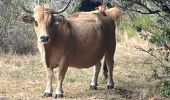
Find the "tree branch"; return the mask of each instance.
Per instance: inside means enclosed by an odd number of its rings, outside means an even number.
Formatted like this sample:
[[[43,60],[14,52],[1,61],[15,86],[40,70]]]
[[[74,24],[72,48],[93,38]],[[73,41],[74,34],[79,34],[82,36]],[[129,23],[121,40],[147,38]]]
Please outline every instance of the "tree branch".
[[[130,9],[126,9],[128,10],[137,12],[141,14],[156,14],[160,12],[159,10],[152,11],[148,12],[143,12],[138,10]]]
[[[133,0],[135,1],[131,1],[134,3],[139,6],[140,6],[149,12],[144,12],[136,10],[131,10],[142,14],[155,14],[160,12],[160,10],[156,10],[154,11],[149,8],[145,5],[139,1]]]
[[[150,52],[150,50],[148,50],[148,51],[139,46],[138,46],[135,48],[139,50],[147,53],[153,57],[160,62],[162,67],[165,67],[165,65],[157,56]]]
[[[152,0],[152,1],[156,6],[161,7],[159,4],[160,3],[154,0]]]
[[[120,5],[115,2],[113,2],[115,5],[123,9],[125,9],[131,11],[137,12],[141,14],[157,14],[161,11],[159,10],[151,11],[153,10],[151,10],[146,6],[140,2],[136,1],[131,0],[133,1],[132,2],[142,7],[149,12],[144,12],[139,10],[129,9],[126,7]]]

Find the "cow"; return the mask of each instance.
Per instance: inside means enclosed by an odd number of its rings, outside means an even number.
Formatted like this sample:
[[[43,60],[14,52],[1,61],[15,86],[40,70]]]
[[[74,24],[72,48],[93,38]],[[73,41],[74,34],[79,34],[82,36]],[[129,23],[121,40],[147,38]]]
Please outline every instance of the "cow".
[[[112,18],[103,15],[99,13],[90,13],[87,18],[87,15],[79,17],[72,18],[63,16],[58,14],[63,12],[67,9],[69,4],[72,1],[70,0],[66,6],[62,10],[58,11],[54,11],[49,5],[43,4],[36,6],[33,11],[26,9],[23,5],[22,7],[26,12],[34,14],[32,16],[28,15],[23,17],[23,21],[27,23],[34,23],[34,28],[37,38],[37,46],[41,56],[43,64],[47,71],[47,81],[46,88],[44,92],[45,97],[52,97],[52,87],[53,69],[57,67],[59,68],[57,79],[57,87],[55,93],[55,98],[59,98],[63,97],[63,91],[62,86],[65,74],[68,68],[67,66],[81,69],[82,68],[88,68],[94,65],[94,74],[90,86],[91,89],[97,89],[98,81],[97,83],[99,73],[101,66],[100,60],[105,56],[105,62],[107,66],[105,66],[108,72],[106,73],[108,76],[107,86],[109,90],[110,89],[114,88],[114,83],[112,74],[113,72],[114,59],[113,59],[116,47],[115,30],[115,24]]]

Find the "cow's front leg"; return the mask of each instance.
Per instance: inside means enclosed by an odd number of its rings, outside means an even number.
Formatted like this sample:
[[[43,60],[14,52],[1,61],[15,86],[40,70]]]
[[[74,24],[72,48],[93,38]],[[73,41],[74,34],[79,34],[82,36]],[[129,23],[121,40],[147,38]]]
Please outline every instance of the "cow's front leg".
[[[52,84],[53,72],[53,68],[47,68],[46,72],[47,70],[47,81],[46,88],[44,94],[45,97],[52,97]]]
[[[97,90],[98,82],[98,77],[100,70],[101,66],[101,62],[98,62],[94,67],[94,71],[92,79],[90,86],[90,89],[93,90]]]
[[[55,98],[62,98],[63,97],[63,93],[64,93],[62,88],[62,84],[65,76],[65,74],[68,68],[68,63],[66,59],[65,58],[61,60],[59,65],[59,69],[57,81],[57,85]]]

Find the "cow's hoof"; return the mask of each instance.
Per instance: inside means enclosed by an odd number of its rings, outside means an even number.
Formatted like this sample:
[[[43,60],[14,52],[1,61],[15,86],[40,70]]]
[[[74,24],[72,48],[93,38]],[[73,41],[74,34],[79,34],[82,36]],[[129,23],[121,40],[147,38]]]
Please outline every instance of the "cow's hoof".
[[[56,94],[55,97],[55,99],[59,98],[63,98],[63,94]]]
[[[97,90],[97,86],[90,85],[90,90]]]
[[[44,97],[52,97],[52,93],[44,93]]]
[[[112,90],[114,87],[113,85],[110,86],[109,84],[107,87],[108,90]]]

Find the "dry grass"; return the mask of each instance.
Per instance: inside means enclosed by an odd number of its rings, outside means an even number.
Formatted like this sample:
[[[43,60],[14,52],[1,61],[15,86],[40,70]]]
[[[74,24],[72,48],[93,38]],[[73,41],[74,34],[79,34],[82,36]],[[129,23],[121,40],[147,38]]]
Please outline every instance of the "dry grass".
[[[135,48],[136,44],[146,48],[150,45],[144,41],[140,40],[137,38],[128,40],[125,39],[123,42],[118,42],[115,58],[114,78],[116,91],[107,91],[106,86],[106,82],[103,78],[101,74],[100,74],[98,90],[94,91],[89,90],[89,86],[93,72],[92,68],[86,69],[77,69],[71,68],[67,71],[63,86],[65,94],[63,99],[68,99],[66,100],[72,99],[87,100],[85,99],[91,100],[95,99],[100,100],[125,100],[129,99],[134,100],[156,100],[153,98],[161,99],[166,99],[162,98],[158,94],[155,89],[155,82],[148,82],[146,77],[150,77],[152,73],[151,66],[156,65],[155,61],[146,54],[136,50]],[[1,52],[0,57],[0,100],[48,100],[42,97],[43,92],[45,88],[46,79],[45,68],[42,67],[42,65],[39,54],[35,55],[26,55],[20,56],[22,55],[2,54]],[[56,68],[55,73],[56,77],[57,70]],[[55,82],[52,86],[56,86]],[[50,100],[53,98],[48,98]]]

